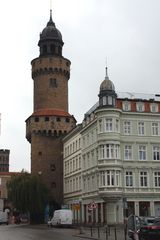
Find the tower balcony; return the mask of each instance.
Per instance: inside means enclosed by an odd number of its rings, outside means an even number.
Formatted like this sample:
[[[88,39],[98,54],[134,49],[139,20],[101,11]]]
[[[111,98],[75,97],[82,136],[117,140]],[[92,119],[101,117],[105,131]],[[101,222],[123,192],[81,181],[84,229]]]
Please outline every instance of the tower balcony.
[[[68,113],[61,110],[53,110],[46,109],[48,110],[44,110],[38,111],[32,114],[26,121],[26,137],[29,142],[31,142],[32,134],[40,135],[41,136],[45,136],[58,137],[62,136],[66,134],[72,129],[76,126],[76,121],[74,117]]]

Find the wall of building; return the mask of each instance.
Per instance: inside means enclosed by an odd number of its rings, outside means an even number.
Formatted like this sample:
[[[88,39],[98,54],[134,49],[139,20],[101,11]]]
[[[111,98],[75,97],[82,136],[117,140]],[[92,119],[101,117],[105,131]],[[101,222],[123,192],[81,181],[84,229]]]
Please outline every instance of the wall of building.
[[[145,216],[160,216],[160,204],[159,200],[160,188],[160,137],[160,132],[159,107],[156,112],[132,111],[123,109],[123,100],[120,108],[97,108],[92,115],[86,117],[82,129],[79,133],[82,143],[81,156],[82,154],[82,167],[81,171],[82,181],[81,207],[82,221],[86,223],[91,222],[108,223],[123,223],[125,218],[132,213]],[[66,141],[66,145],[74,139],[68,137],[68,142]],[[72,198],[74,193],[70,192],[70,198]],[[92,204],[96,207],[91,209]],[[150,105],[147,102],[148,110]],[[68,201],[67,195],[65,200]],[[153,106],[153,102],[149,103]]]

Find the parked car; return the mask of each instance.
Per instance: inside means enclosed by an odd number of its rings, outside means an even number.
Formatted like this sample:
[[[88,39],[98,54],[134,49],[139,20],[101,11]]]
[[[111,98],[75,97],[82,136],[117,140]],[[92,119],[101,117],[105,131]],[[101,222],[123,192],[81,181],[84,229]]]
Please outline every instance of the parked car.
[[[145,216],[141,216],[139,217],[140,221],[140,225],[141,227],[144,226],[152,225],[154,223],[155,219],[156,218],[151,216],[147,217]]]
[[[0,224],[7,224],[7,226],[9,221],[8,217],[8,213],[6,212],[0,211]]]
[[[148,217],[142,216],[140,216],[132,215],[128,217],[127,227],[128,231],[128,236],[129,238],[134,240],[139,238],[139,240],[153,240],[150,238],[146,238],[146,235],[144,238],[144,235],[142,231],[146,232],[145,227],[147,227],[152,226],[155,221],[155,217],[147,216]],[[160,240],[160,238],[158,239]]]
[[[144,224],[140,229],[139,236],[139,238],[141,240],[160,240],[160,218],[155,218],[154,222],[145,226]]]
[[[54,214],[51,220],[48,221],[47,225],[52,227],[53,226],[70,226],[72,225],[72,221],[73,217],[72,214],[72,210],[66,209],[62,209],[60,210],[56,210],[55,209]]]

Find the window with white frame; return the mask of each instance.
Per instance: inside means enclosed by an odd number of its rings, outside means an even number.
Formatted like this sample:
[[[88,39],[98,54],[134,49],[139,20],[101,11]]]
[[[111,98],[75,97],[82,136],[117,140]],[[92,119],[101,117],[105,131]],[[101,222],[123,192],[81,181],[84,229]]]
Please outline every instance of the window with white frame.
[[[79,189],[81,189],[81,176],[79,176]]]
[[[120,148],[119,150],[120,146],[117,144],[107,144],[103,145],[100,145],[100,159],[105,159],[103,158],[110,159],[119,159],[120,156],[119,151],[120,153]]]
[[[73,157],[73,173],[76,169],[75,160]]]
[[[86,155],[84,155],[83,158],[83,169],[87,168],[86,167]]]
[[[130,111],[131,109],[131,103],[127,101],[124,101],[123,104],[123,110],[126,111]]]
[[[115,122],[115,128],[116,132],[119,132],[119,119],[116,119]]]
[[[117,170],[115,172],[115,186],[119,186],[120,184],[120,172],[121,171]]]
[[[112,118],[106,118],[105,121],[105,131],[108,132],[112,132],[113,130],[113,122]]]
[[[139,148],[139,160],[146,160],[146,146],[142,145],[140,145]]]
[[[145,171],[140,171],[140,187],[147,187],[148,185],[148,173]]]
[[[145,133],[145,126],[144,122],[138,122],[138,134],[140,135],[144,135]]]
[[[154,112],[158,112],[158,105],[155,103],[151,103],[150,106],[150,111],[156,113]]]
[[[88,168],[92,167],[90,165],[90,153],[87,153],[87,162]]]
[[[107,102],[106,97],[105,95],[102,99],[103,103],[103,105],[106,105]]]
[[[73,178],[73,191],[75,191],[75,178]]]
[[[123,127],[124,134],[128,134],[127,135],[131,134],[131,122],[129,121],[124,121],[123,126]]]
[[[133,185],[133,172],[131,171],[126,171],[125,179],[125,183],[126,187],[132,187]]]
[[[118,170],[108,170],[106,171],[101,171],[100,174],[100,185],[103,186],[113,187],[113,186],[115,187],[120,185],[120,171]]]
[[[79,154],[79,169],[81,169],[81,156]]]
[[[98,124],[99,122],[99,132],[102,133],[103,131],[103,123],[102,119],[99,119]]]
[[[86,190],[86,178],[84,178],[83,181],[83,188],[85,192]]]
[[[138,112],[143,112],[144,110],[144,103],[140,102],[136,103],[136,108]]]
[[[91,189],[94,190],[95,188],[95,177],[96,176],[92,175],[91,180]]]
[[[160,187],[160,171],[156,171],[155,173],[154,171],[154,186],[156,187]]]
[[[70,172],[74,171],[73,170],[73,158],[70,162]]]
[[[110,96],[109,95],[107,99],[108,101],[108,105],[112,105],[113,104],[112,99],[114,99]]]
[[[100,145],[100,159],[104,159],[105,158],[105,154],[104,145]]]
[[[107,180],[107,184],[105,185],[110,186],[114,186],[115,182],[115,180],[114,171],[108,171],[110,170],[106,171]]]
[[[159,133],[159,126],[158,122],[153,122],[152,125],[152,135],[158,135]]]
[[[160,146],[153,146],[153,160],[160,160]]]
[[[101,171],[100,176],[100,182],[101,186],[105,186],[105,171]]]
[[[124,148],[124,159],[127,160],[131,160],[132,158],[132,145],[125,145]]]

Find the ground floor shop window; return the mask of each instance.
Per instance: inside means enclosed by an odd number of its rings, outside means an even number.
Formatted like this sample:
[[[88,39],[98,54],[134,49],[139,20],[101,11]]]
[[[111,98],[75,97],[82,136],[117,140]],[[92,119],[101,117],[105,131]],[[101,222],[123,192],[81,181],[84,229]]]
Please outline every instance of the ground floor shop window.
[[[139,202],[139,215],[142,216],[150,216],[150,202]]]

